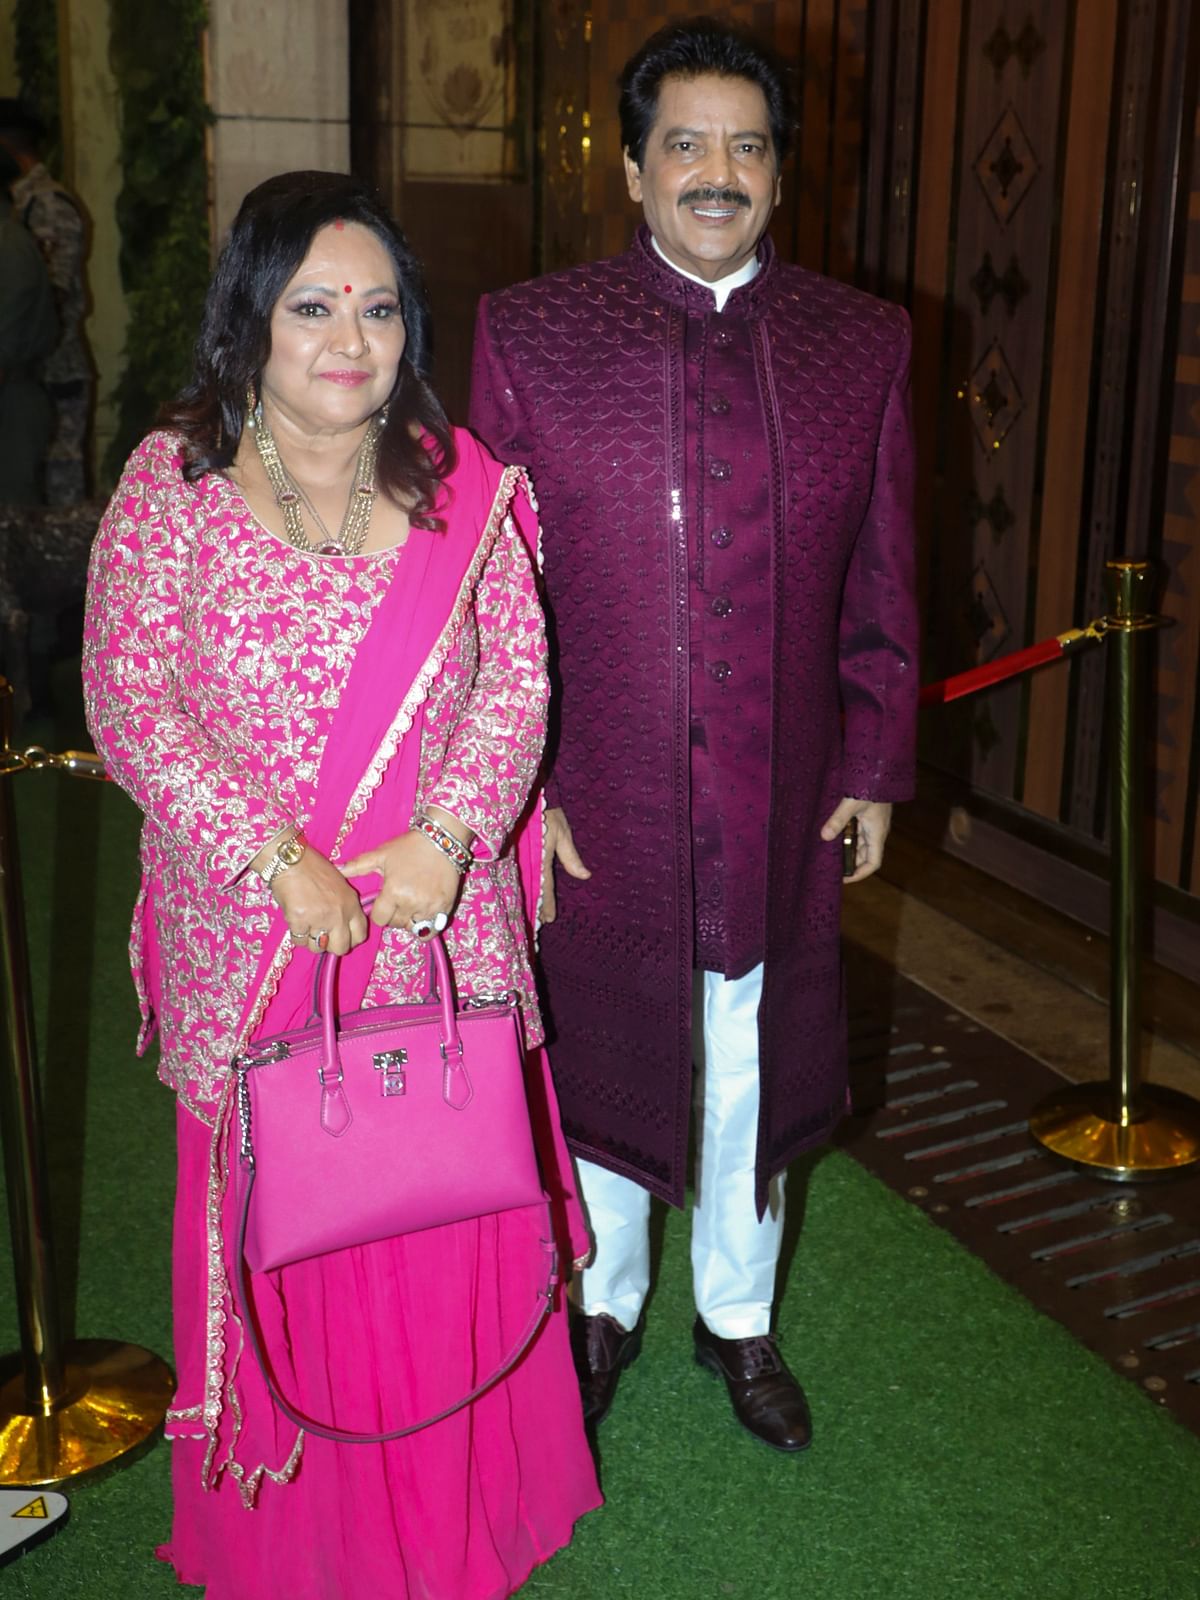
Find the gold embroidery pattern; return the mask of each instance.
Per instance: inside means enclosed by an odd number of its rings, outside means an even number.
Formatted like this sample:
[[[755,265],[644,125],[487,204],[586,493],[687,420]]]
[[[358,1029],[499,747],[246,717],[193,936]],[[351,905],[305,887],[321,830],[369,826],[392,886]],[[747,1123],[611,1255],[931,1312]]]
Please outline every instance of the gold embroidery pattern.
[[[305,821],[311,811],[325,739],[356,650],[397,569],[402,552],[320,563],[263,534],[229,484],[215,476],[187,486],[173,464],[176,441],[156,433],[134,453],[99,532],[93,555],[85,674],[91,731],[108,766],[146,815],[142,849],[144,882],[154,885],[152,913],[160,957],[161,991],[154,1020],[143,976],[146,934],[144,890],[135,913],[131,951],[143,1020],[141,1048],[157,1019],[162,1045],[160,1075],[195,1109],[213,1110],[236,1043],[233,1037],[253,973],[275,918],[270,894],[245,867],[266,841],[289,820]],[[267,762],[267,779],[250,781],[242,753],[251,748]]]

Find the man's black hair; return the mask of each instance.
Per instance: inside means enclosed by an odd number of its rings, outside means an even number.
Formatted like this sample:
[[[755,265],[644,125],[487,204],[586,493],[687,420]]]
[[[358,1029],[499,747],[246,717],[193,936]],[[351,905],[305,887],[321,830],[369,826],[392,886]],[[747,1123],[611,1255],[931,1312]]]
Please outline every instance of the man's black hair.
[[[644,163],[646,144],[657,113],[662,80],[672,76],[689,79],[707,75],[746,79],[761,89],[767,105],[771,137],[777,159],[781,164],[791,149],[795,124],[793,99],[786,70],[770,51],[748,34],[707,18],[698,18],[666,26],[651,36],[626,64],[620,76],[619,116],[622,146],[641,170]]]

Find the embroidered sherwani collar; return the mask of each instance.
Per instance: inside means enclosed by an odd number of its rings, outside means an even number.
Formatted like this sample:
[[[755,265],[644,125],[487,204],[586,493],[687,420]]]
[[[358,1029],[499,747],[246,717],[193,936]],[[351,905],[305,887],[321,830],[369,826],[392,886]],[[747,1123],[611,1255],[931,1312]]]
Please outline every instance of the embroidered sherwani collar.
[[[651,246],[656,255],[684,277],[709,289],[714,297],[714,311],[721,313],[731,294],[737,289],[750,282],[757,276],[760,268],[756,254],[734,271],[716,280],[707,280],[694,273],[690,273],[669,260],[656,238],[652,236]]]
[[[712,287],[684,275],[662,257],[656,249],[648,226],[643,223],[639,227],[626,259],[651,293],[691,315],[711,314],[714,310]],[[754,317],[762,314],[767,291],[774,276],[776,252],[769,235],[764,235],[757,249],[758,270],[752,280],[732,290],[723,313]]]

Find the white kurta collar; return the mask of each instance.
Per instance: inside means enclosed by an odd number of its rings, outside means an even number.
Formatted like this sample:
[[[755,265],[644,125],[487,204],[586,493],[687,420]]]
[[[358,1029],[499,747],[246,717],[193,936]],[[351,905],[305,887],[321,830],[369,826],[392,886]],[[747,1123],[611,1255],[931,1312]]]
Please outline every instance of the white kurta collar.
[[[652,234],[651,241],[656,254],[676,273],[711,290],[715,298],[715,310],[721,313],[730,294],[735,289],[753,280],[760,268],[757,254],[753,255],[741,268],[715,281],[707,280],[680,268],[668,258]]]

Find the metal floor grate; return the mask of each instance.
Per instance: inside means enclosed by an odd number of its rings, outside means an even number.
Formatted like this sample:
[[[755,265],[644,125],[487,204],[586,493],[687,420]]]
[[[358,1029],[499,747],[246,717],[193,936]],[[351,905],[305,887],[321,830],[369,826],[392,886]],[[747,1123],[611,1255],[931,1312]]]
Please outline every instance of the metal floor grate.
[[[1029,1299],[1195,1432],[1200,1434],[1200,1175],[1134,1185],[1109,1182],[1076,1171],[1034,1145],[1026,1131],[1029,1111],[1063,1080],[1056,1073],[857,947],[848,945],[851,1079],[857,1113],[844,1124],[838,1143],[889,1186],[903,1194]]]

